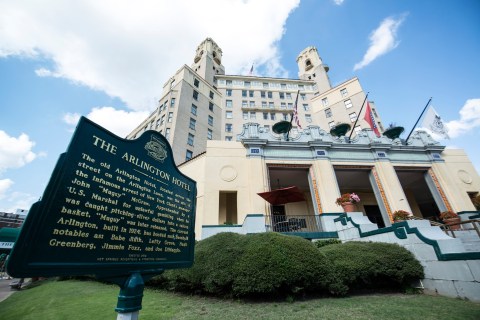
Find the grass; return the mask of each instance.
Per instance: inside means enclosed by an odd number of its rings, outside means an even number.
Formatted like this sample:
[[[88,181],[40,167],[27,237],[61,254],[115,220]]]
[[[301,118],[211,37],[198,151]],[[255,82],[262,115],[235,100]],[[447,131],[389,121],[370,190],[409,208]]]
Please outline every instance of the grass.
[[[436,296],[391,294],[379,295],[367,295],[344,298],[325,298],[291,302],[251,302],[227,300],[195,296],[188,296],[162,291],[158,291],[146,288],[144,293],[143,308],[140,312],[140,320],[159,319],[277,319],[419,319],[425,320],[442,318],[453,319],[480,319],[480,304],[462,300]],[[16,292],[0,304],[0,318],[4,320],[43,319],[53,320],[62,319],[87,320],[116,318],[115,308],[119,290],[117,286],[103,284],[91,281],[47,281],[33,288]]]

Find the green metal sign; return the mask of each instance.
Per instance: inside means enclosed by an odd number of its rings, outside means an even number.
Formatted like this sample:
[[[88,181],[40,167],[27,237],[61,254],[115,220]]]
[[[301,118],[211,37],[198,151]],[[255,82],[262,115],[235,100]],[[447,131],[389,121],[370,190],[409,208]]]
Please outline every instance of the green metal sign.
[[[16,277],[80,275],[90,274],[105,278],[125,279],[133,273],[148,274],[160,273],[163,269],[190,267],[193,263],[196,186],[195,182],[181,173],[174,164],[171,147],[164,137],[155,131],[146,131],[137,140],[127,140],[120,138],[82,117],[66,153],[61,155],[41,200],[32,206],[10,256],[7,267],[9,274]]]

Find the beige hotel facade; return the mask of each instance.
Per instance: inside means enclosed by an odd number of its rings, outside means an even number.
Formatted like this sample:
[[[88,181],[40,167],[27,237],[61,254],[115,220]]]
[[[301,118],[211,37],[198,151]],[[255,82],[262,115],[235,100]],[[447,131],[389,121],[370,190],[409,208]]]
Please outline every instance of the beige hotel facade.
[[[360,112],[365,94],[356,76],[332,88],[328,75],[329,68],[322,60],[314,47],[309,47],[302,51],[297,58],[299,79],[290,79],[235,75],[226,75],[222,62],[222,49],[209,37],[197,47],[192,66],[183,65],[165,84],[158,108],[127,137],[133,139],[149,129],[165,135],[172,147],[175,161],[182,172],[197,181],[196,238],[204,238],[207,228],[220,230],[224,227],[243,228],[249,218],[254,217],[264,230],[284,232],[284,223],[296,219],[296,231],[302,231],[306,238],[315,238],[334,230],[327,217],[337,215],[343,210],[334,201],[344,192],[355,192],[362,198],[356,209],[380,227],[391,225],[393,212],[402,208],[420,218],[436,220],[440,211],[475,211],[471,198],[480,191],[480,177],[463,150],[446,149],[425,132],[416,131],[408,141],[375,136]],[[291,186],[298,187],[305,200],[278,205],[271,204],[257,194]],[[297,107],[301,128],[294,126],[287,140],[285,135],[273,132],[272,125],[283,120],[290,120],[298,93]],[[351,138],[331,136],[330,128],[340,121],[352,124],[359,118]],[[384,128],[377,105],[370,101],[374,119],[381,133]]]

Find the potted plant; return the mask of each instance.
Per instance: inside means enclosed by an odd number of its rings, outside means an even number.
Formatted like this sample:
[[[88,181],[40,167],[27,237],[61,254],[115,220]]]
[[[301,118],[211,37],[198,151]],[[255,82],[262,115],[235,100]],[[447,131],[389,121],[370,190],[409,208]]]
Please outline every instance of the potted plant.
[[[384,131],[383,135],[393,140],[394,139],[399,138],[399,137],[404,130],[404,128],[400,126],[398,126],[394,123],[390,123],[388,128]]]
[[[460,229],[460,225],[458,223],[462,222],[461,221],[460,217],[455,212],[451,211],[444,211],[440,213],[440,219],[447,225],[449,225],[450,230],[458,230]]]
[[[395,210],[393,214],[393,220],[394,222],[398,222],[402,221],[409,220],[412,215],[412,214],[404,210]]]
[[[346,123],[338,123],[330,130],[330,134],[334,136],[340,137],[345,135],[351,128],[350,124]]]
[[[361,201],[358,195],[354,193],[345,193],[340,196],[342,197],[337,198],[335,203],[338,205],[342,206],[343,210],[346,212],[353,212],[355,209],[355,204]]]

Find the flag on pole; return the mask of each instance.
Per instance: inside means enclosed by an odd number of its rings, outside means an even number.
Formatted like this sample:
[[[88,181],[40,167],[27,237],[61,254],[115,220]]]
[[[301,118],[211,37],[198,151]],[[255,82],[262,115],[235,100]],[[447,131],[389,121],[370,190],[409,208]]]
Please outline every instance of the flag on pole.
[[[298,128],[302,129],[302,127],[299,120],[297,106],[298,108],[298,98],[299,92],[298,90],[293,111],[293,116],[292,120],[294,120]]]
[[[253,75],[254,65],[255,64],[252,64],[249,74],[250,76]]]
[[[432,106],[429,106],[429,108],[426,113],[424,119],[421,126],[430,130],[434,133],[439,135],[443,138],[445,139],[449,139],[447,128],[445,126],[441,118]]]
[[[377,125],[372,112],[368,100],[367,103],[367,107],[366,112],[364,117],[365,121],[369,124],[372,130],[373,130],[377,137],[380,137],[380,133],[378,129]]]

